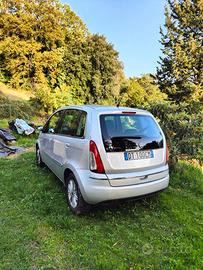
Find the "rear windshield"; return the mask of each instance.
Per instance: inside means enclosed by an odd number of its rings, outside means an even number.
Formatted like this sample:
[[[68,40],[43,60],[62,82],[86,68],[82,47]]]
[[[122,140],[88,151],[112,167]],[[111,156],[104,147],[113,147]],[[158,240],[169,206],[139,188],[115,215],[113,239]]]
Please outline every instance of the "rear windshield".
[[[158,126],[152,117],[148,115],[124,114],[106,114],[100,116],[101,129],[103,141],[105,148],[107,152],[117,152],[129,150],[138,150],[136,151],[142,150],[163,148],[163,140],[162,135]]]

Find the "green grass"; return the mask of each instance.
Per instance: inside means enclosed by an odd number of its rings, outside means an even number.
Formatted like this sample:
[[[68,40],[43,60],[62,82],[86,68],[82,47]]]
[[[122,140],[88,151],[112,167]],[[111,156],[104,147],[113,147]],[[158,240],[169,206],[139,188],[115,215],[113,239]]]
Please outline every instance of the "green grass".
[[[34,146],[36,142],[38,135],[37,133],[33,134],[26,136],[28,135],[20,135],[14,132],[12,133],[16,138],[17,140],[15,144],[17,146],[21,146],[25,148]]]
[[[86,216],[75,216],[69,210],[66,204],[63,186],[47,168],[40,169],[35,166],[34,152],[29,152],[12,159],[0,158],[0,211],[1,215],[0,222],[0,269],[13,270],[44,269],[48,270],[89,269],[93,270],[132,269],[136,270],[143,269],[203,269],[202,254],[203,249],[202,242],[203,209],[202,192],[203,177],[200,170],[185,163],[179,163],[176,169],[171,176],[171,186],[164,192],[151,198],[133,202],[126,202],[113,207],[110,205],[106,207],[102,206],[96,208]]]
[[[7,128],[8,126],[8,120],[6,119],[0,119],[0,127],[3,128]]]

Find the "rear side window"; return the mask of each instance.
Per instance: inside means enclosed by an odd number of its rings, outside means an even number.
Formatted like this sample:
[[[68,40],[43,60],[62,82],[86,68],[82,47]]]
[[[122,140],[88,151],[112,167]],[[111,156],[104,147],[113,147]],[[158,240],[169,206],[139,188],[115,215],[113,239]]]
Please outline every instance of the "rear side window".
[[[152,117],[148,115],[124,114],[113,114],[109,115],[100,115],[101,130],[104,144],[106,151],[111,152],[116,152],[130,150],[134,150],[155,149],[163,147],[163,139],[159,128],[156,123]]]
[[[62,123],[61,128],[60,134],[62,134],[75,137],[84,137],[85,126],[86,122],[86,112],[78,110],[70,109],[71,110],[66,110],[64,114]]]

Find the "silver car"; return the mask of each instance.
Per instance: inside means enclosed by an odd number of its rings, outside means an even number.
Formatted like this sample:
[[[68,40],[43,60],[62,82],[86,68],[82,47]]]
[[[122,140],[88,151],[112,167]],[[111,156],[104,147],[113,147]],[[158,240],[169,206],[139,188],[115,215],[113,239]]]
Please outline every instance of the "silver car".
[[[105,201],[120,199],[137,197],[163,190],[169,185],[168,150],[164,134],[154,117],[148,111],[130,108],[89,105],[83,106],[74,106],[64,107],[56,111],[48,120],[44,126],[40,134],[36,144],[36,156],[37,164],[41,167],[46,164],[60,180],[64,183],[69,207],[75,213],[79,214],[88,211],[92,205]]]

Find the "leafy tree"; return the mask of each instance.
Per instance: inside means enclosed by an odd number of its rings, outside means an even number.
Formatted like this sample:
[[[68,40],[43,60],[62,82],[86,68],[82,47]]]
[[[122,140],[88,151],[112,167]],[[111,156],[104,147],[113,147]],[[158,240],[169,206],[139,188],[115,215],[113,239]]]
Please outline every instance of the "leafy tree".
[[[44,83],[51,75],[56,77],[56,67],[59,60],[60,50],[61,44],[64,38],[62,29],[58,23],[62,18],[62,14],[60,11],[60,4],[56,1],[39,1],[11,0],[9,1],[2,1],[1,6],[1,13],[0,22],[2,39],[0,44],[2,64],[2,71],[9,75],[9,80],[13,86],[32,87],[33,83],[40,82]]]
[[[112,103],[112,105],[119,96],[120,86],[123,79],[124,78],[122,65],[118,58],[118,52],[114,49],[112,44],[108,43],[105,37],[96,34],[94,35],[90,35],[81,43],[75,43],[75,46],[72,47],[72,51],[65,52],[64,62],[65,80],[66,84],[72,87],[73,95],[76,101],[80,103],[101,103],[99,104]]]
[[[89,37],[87,40],[88,53],[91,65],[91,79],[87,81],[89,88],[89,96],[87,102],[94,103],[101,103],[110,102],[114,100],[114,99],[118,97],[120,88],[120,84],[123,78],[122,68],[123,68],[121,63],[119,60],[119,55],[117,51],[113,47],[113,45],[107,42],[104,36],[101,36],[96,34]]]
[[[118,54],[113,47],[103,36],[95,35],[90,35],[86,27],[80,18],[66,5],[61,5],[58,0],[3,0],[0,4],[1,11],[0,24],[1,37],[0,42],[0,54],[1,74],[0,78],[9,83],[14,87],[26,88],[33,91],[38,101],[47,111],[51,111],[56,107],[73,102],[78,103],[86,102],[91,103],[114,103],[119,94],[120,86],[123,76],[124,78],[122,65],[118,58]]]
[[[197,159],[202,165],[203,161],[203,153],[202,149],[203,135],[203,111],[200,102],[193,102],[189,104],[184,102],[180,104],[176,104],[173,102],[165,101],[167,102],[157,103],[151,104],[148,108],[153,114],[156,117],[164,131],[169,148],[170,160],[171,165],[173,165],[180,159]]]
[[[154,76],[147,74],[139,78],[134,77],[130,78],[123,84],[121,88],[120,99],[120,105],[122,105],[132,107],[142,107],[147,105],[151,103],[160,102],[166,99],[167,95],[161,92],[155,82],[155,80]]]
[[[202,0],[168,0],[168,6],[166,7],[165,14],[166,19],[165,22],[166,33],[161,28],[161,43],[163,47],[162,51],[164,56],[160,58],[160,66],[157,70],[157,76],[159,85],[161,90],[167,93],[169,98],[177,102],[185,101],[189,102],[201,100],[202,94],[203,68],[202,60],[203,52],[202,45],[203,27],[202,29],[203,21],[203,4]]]
[[[52,109],[53,107],[61,105],[62,101],[61,97],[64,97],[63,103],[65,103],[66,92],[71,90],[64,86],[63,77],[63,73],[61,68],[65,49],[71,51],[74,42],[80,42],[86,37],[88,32],[86,27],[78,16],[66,5],[62,5],[56,0],[2,0],[0,4],[1,13],[0,20],[0,62],[1,78],[8,82],[14,87],[20,87],[32,90],[44,107]],[[69,48],[64,46],[69,42]]]

